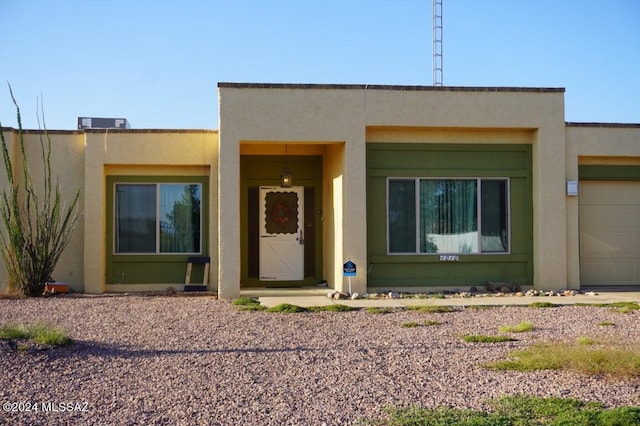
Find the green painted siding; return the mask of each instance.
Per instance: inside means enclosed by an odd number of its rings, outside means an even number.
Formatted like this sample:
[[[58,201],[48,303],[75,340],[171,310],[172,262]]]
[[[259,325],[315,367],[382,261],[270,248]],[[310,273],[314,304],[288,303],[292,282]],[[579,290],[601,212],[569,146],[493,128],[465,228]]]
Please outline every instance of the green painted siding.
[[[530,145],[516,144],[511,145],[477,144],[435,144],[369,143],[367,147],[367,195],[368,283],[368,287],[467,286],[478,286],[490,281],[503,281],[526,285],[533,284],[532,211],[532,158]],[[386,182],[388,177],[433,178],[508,178],[510,183],[510,252],[506,254],[461,254],[457,262],[441,262],[438,254],[388,255],[387,251]]]
[[[579,180],[622,180],[627,181],[640,180],[640,166],[612,165],[579,165]]]
[[[209,176],[107,176],[106,181],[107,220],[106,229],[107,252],[106,267],[106,284],[147,284],[153,283],[184,284],[187,265],[187,258],[194,254],[114,254],[114,187],[116,183],[198,183],[202,185],[201,216],[201,235],[202,255],[208,255],[209,229],[208,219],[209,215]],[[200,265],[194,265],[191,277],[191,283],[202,283],[204,268]]]

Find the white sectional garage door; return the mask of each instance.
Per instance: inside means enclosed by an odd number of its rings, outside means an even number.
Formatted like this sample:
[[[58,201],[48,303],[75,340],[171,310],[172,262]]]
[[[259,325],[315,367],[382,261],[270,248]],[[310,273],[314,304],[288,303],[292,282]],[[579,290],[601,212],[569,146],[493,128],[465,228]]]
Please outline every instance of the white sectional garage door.
[[[611,286],[640,285],[640,182],[600,181],[581,181],[579,190],[580,230],[580,264],[581,286]]]

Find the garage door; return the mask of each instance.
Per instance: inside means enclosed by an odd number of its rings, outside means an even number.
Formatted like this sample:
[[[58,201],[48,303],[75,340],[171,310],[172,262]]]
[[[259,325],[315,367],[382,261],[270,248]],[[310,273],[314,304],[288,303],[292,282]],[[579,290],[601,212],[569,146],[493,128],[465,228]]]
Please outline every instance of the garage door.
[[[581,181],[579,193],[580,215],[580,269],[582,286],[611,286],[640,285],[640,182],[600,181]]]

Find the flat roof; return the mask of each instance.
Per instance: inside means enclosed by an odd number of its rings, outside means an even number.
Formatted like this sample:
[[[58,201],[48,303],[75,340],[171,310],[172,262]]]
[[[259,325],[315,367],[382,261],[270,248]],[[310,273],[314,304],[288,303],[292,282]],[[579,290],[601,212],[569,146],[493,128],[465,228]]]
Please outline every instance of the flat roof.
[[[25,134],[44,134],[45,132],[51,134],[77,134],[79,135],[87,133],[125,133],[129,134],[134,133],[218,133],[218,129],[171,129],[173,128],[162,129],[126,128],[87,128],[85,129],[66,130],[34,129],[24,129],[21,131]],[[18,133],[19,129],[11,127],[6,127],[0,127],[0,131]]]
[[[640,128],[640,123],[617,123],[595,122],[566,122],[566,127],[582,127],[605,128]]]
[[[368,84],[317,84],[295,83],[244,83],[218,82],[218,88],[246,88],[269,89],[329,89],[352,90],[384,90],[407,91],[423,91],[466,92],[511,92],[556,93],[564,93],[566,88],[546,88],[524,87],[476,87],[454,86],[432,86],[410,85],[390,85]]]

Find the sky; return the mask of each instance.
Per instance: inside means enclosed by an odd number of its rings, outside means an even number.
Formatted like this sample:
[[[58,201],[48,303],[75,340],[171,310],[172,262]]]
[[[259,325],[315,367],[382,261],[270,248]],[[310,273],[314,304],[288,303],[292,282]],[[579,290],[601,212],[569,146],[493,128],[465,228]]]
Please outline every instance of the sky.
[[[432,0],[373,1],[369,0],[94,0],[72,1],[46,0],[0,0],[0,124],[17,128],[16,112],[9,95],[8,81],[21,108],[23,128],[38,129],[38,105],[42,104],[47,130],[75,130],[78,117],[127,118],[133,128],[188,129],[214,129],[218,128],[217,82],[418,85],[433,86]],[[565,87],[565,121],[580,122],[640,123],[640,0],[443,0],[443,80],[444,86]]]

